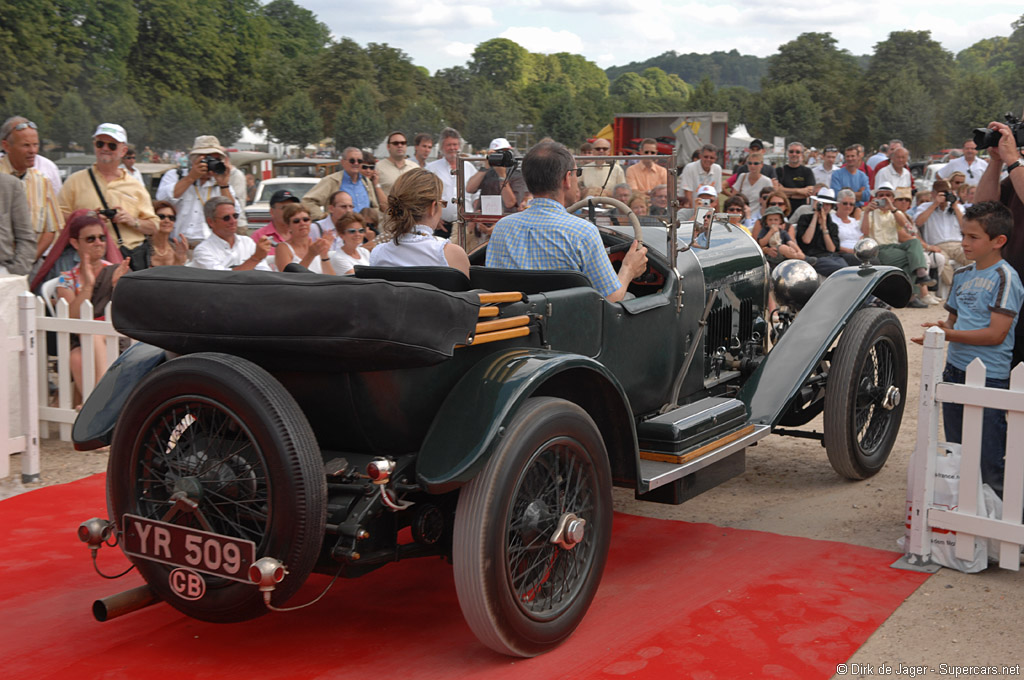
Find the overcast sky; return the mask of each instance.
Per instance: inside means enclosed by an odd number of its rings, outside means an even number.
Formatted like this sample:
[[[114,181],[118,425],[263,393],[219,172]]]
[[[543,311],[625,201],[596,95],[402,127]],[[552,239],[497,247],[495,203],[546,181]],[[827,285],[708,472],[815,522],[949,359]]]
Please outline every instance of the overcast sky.
[[[747,0],[694,2],[659,0],[392,0],[373,0],[360,2],[329,0],[294,0],[312,11],[330,28],[335,37],[350,37],[363,46],[370,42],[387,43],[408,53],[415,64],[432,71],[466,63],[477,44],[496,37],[510,38],[531,52],[550,53],[562,51],[581,54],[603,68],[647,59],[669,50],[704,53],[735,48],[742,54],[767,56],[803,32],[831,32],[839,45],[856,55],[868,54],[894,30],[931,30],[933,38],[954,54],[982,38],[1010,35],[1012,22],[1024,14],[1024,7],[1008,0],[943,0],[896,2],[889,0],[825,3],[802,0]]]

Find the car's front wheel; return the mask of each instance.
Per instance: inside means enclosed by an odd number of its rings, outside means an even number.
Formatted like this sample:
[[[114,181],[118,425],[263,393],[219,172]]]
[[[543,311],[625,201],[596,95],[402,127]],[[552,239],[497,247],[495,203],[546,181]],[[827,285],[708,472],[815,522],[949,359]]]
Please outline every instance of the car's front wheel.
[[[460,493],[454,527],[453,560],[458,600],[468,624],[482,642],[500,653],[531,657],[551,649],[569,636],[581,622],[597,590],[609,549],[612,515],[610,468],[604,443],[593,420],[580,407],[562,399],[532,398],[521,408],[503,434],[500,444],[483,470]]]
[[[845,328],[834,351],[825,392],[824,417],[824,442],[830,463],[838,473],[850,479],[860,480],[874,475],[884,466],[897,437],[905,404],[907,380],[907,359],[905,338],[901,323],[891,311],[875,308],[864,308],[855,313]]]

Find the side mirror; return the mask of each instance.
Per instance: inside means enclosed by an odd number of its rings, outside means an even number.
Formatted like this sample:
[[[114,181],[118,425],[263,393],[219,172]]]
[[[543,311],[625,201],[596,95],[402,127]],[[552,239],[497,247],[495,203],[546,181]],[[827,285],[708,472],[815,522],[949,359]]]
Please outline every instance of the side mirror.
[[[704,249],[708,249],[710,246],[711,227],[715,217],[715,211],[713,207],[701,207],[696,209],[693,225],[693,230],[690,245],[691,248]]]

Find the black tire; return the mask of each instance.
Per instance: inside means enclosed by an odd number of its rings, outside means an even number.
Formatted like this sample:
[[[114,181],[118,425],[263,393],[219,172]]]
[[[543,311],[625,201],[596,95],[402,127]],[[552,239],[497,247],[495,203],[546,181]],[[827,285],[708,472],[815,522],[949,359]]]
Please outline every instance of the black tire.
[[[840,475],[855,480],[868,478],[880,471],[889,456],[899,430],[906,398],[907,376],[906,341],[901,323],[891,311],[874,308],[865,308],[856,312],[844,330],[834,351],[826,387],[824,414],[824,442],[830,463]]]
[[[466,621],[481,642],[500,653],[525,657],[534,656],[557,646],[573,632],[583,618],[599,586],[610,543],[612,517],[611,476],[606,449],[597,427],[586,412],[572,402],[551,398],[531,398],[519,410],[487,465],[460,493],[454,524],[453,560],[457,595]],[[571,512],[586,520],[583,539],[569,550],[549,542],[562,516]]]
[[[323,541],[326,516],[326,482],[317,441],[302,411],[280,383],[256,364],[230,355],[203,353],[177,358],[156,368],[137,385],[115,427],[108,466],[108,507],[119,528],[123,514],[128,513],[159,520],[167,513],[175,482],[200,485],[199,508],[215,532],[255,541],[257,558],[269,555],[283,562],[289,572],[271,596],[275,607],[287,601],[309,576]],[[210,622],[235,622],[254,618],[268,612],[255,585],[204,575],[206,594],[200,600],[184,600],[169,587],[168,576],[172,566],[131,557],[142,576],[161,598],[191,617]],[[202,529],[193,513],[179,513],[168,521]]]

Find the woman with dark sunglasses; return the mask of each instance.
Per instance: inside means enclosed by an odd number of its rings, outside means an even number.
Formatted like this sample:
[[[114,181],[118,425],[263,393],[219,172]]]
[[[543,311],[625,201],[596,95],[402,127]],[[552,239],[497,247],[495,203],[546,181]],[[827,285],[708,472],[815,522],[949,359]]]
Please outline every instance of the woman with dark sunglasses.
[[[129,259],[131,270],[136,271],[157,266],[185,265],[188,259],[189,248],[187,239],[183,236],[173,239],[171,235],[175,228],[177,215],[175,207],[168,201],[156,201],[153,206],[158,222],[158,227],[155,233],[147,237],[142,247],[137,248],[132,251]]]
[[[68,301],[70,318],[81,318],[82,307],[87,299],[93,306],[93,319],[102,319],[115,287],[120,277],[130,269],[128,259],[115,266],[105,259],[108,238],[103,219],[93,211],[80,210],[72,214],[68,224],[69,243],[78,254],[80,263],[69,270],[61,273],[56,289],[56,297]],[[79,403],[83,361],[79,335],[71,335],[70,364],[76,392],[74,403]],[[94,357],[97,382],[104,371],[106,351],[105,337],[94,336]]]
[[[282,242],[277,245],[274,257],[277,270],[282,272],[288,263],[297,263],[315,273],[334,275],[335,272],[331,265],[329,254],[332,238],[324,237],[313,241],[310,236],[312,221],[308,208],[300,203],[288,203],[283,212],[283,219],[290,229],[292,235],[287,242]]]
[[[335,272],[340,275],[353,274],[355,265],[369,266],[370,251],[363,246],[363,241],[366,230],[365,220],[361,214],[351,212],[341,217],[335,227],[342,244],[341,248],[331,253],[331,263]]]

